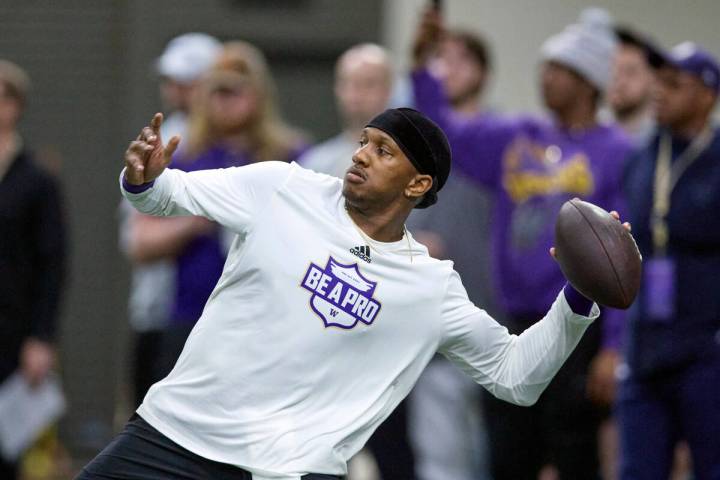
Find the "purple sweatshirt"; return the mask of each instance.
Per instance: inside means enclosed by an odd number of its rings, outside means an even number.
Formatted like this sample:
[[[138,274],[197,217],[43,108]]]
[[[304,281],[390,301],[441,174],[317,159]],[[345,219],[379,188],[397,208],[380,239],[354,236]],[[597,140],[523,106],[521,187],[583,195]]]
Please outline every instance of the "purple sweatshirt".
[[[545,312],[566,281],[557,265],[548,254],[548,249],[553,245],[555,218],[562,204],[573,197],[579,197],[609,210],[618,210],[622,217],[624,208],[621,196],[621,181],[624,163],[631,150],[631,142],[618,127],[600,125],[584,131],[569,131],[548,120],[525,118],[509,120],[493,116],[480,117],[474,121],[459,122],[454,120],[440,83],[425,70],[414,72],[412,79],[417,107],[437,122],[446,133],[452,147],[453,167],[494,192],[491,240],[493,271],[500,304],[509,315],[520,315]],[[604,342],[607,347],[617,347],[621,325],[618,311],[606,311]]]
[[[177,272],[176,281],[176,290],[171,309],[170,318],[171,323],[177,325],[193,325],[200,316],[207,301],[221,275],[224,265],[226,255],[222,246],[219,229],[215,229],[210,233],[199,236],[190,241],[176,259]],[[189,159],[180,154],[173,162],[170,167],[185,171],[194,171],[221,168],[231,165],[228,151],[218,147],[214,147],[196,157]],[[246,159],[234,159],[239,165],[248,163]]]

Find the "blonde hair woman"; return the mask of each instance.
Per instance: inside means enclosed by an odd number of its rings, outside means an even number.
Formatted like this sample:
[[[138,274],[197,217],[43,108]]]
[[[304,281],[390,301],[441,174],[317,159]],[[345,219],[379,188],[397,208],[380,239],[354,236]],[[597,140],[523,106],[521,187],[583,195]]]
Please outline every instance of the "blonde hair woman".
[[[270,160],[293,161],[306,146],[301,134],[286,124],[280,117],[276,104],[276,94],[274,82],[263,54],[255,47],[243,41],[232,41],[224,44],[223,49],[217,61],[202,83],[195,97],[191,113],[187,149],[187,157],[195,157],[218,147],[240,157],[230,164]]]

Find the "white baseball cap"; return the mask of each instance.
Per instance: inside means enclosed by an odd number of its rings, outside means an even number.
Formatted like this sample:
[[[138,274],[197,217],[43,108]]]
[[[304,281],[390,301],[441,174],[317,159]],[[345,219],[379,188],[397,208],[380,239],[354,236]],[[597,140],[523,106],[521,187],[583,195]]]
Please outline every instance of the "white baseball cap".
[[[156,61],[155,66],[158,74],[164,76],[181,83],[189,83],[197,79],[211,67],[222,50],[222,43],[212,36],[202,33],[186,33],[171,40],[160,57]]]

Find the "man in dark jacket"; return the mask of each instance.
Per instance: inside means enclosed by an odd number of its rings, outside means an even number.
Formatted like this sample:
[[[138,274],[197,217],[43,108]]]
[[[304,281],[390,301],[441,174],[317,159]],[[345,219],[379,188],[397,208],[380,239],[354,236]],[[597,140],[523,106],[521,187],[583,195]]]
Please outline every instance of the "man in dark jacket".
[[[0,59],[0,383],[18,369],[31,385],[42,381],[53,366],[55,355],[53,346],[56,320],[61,289],[65,254],[63,221],[58,186],[54,178],[37,167],[17,131],[17,125],[25,104],[28,82],[27,75],[18,66]],[[16,465],[0,460],[0,479],[16,479]]]
[[[652,141],[628,163],[625,181],[627,200],[635,237],[644,259],[644,276],[642,289],[630,315],[627,362],[620,388],[618,403],[622,450],[621,480],[646,480],[668,478],[675,442],[686,439],[692,452],[695,479],[720,479],[720,296],[717,289],[720,282],[720,137],[710,118],[720,91],[720,66],[710,54],[694,44],[684,43],[673,49],[658,74],[657,103],[658,130]]]

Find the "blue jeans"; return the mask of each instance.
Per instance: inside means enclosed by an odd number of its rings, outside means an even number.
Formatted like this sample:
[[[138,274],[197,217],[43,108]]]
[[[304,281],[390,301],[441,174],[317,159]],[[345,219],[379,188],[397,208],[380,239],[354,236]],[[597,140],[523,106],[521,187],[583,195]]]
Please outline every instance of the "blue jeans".
[[[143,479],[164,480],[252,480],[252,474],[235,466],[212,461],[199,456],[174,443],[155,429],[139,416],[135,414],[126,425],[125,429],[101,452],[88,464],[76,478],[76,480],[139,480]],[[303,480],[341,480],[340,476],[319,474],[309,474],[302,477]]]
[[[695,480],[720,480],[720,351],[714,358],[696,362],[678,371],[661,375],[647,380],[639,380],[631,376],[621,383],[617,406],[618,419],[620,430],[621,452],[620,480],[650,480],[667,479],[672,466],[675,444],[682,438],[688,442],[691,451]]]

